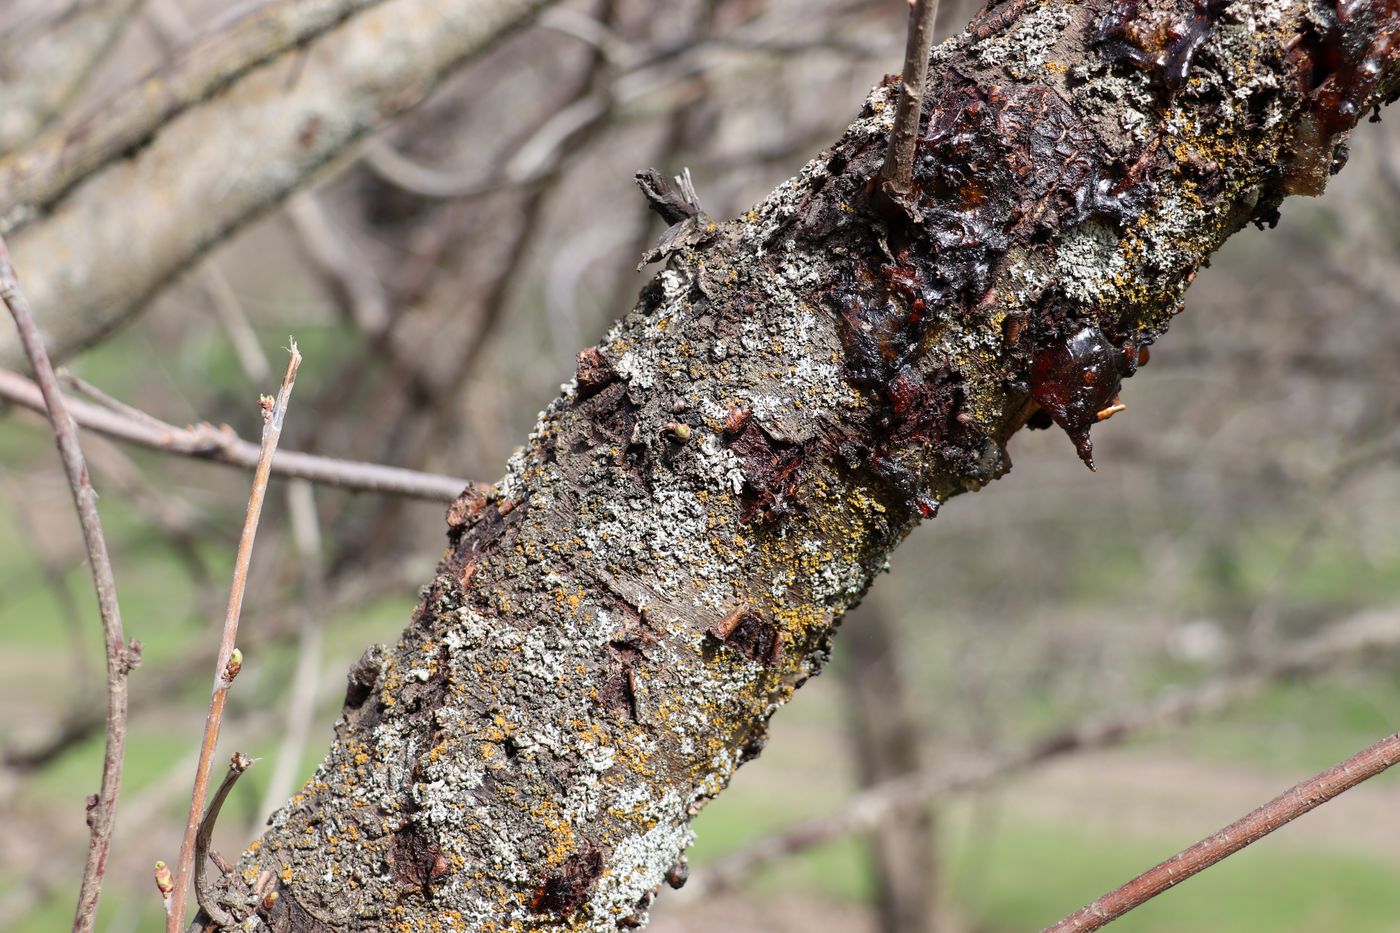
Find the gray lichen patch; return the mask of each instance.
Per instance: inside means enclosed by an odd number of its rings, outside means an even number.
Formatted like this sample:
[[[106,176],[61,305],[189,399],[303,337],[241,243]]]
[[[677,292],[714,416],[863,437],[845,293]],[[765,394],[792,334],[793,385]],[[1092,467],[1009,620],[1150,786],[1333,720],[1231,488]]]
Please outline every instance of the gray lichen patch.
[[[1089,221],[1067,232],[1055,254],[1055,273],[1060,286],[1068,296],[1087,305],[1101,303],[1117,295],[1115,278],[1121,277],[1126,270],[1127,263],[1120,246],[1120,238],[1116,231],[1101,222]]]
[[[1061,42],[1063,34],[1073,19],[1073,12],[1068,4],[1056,2],[1043,5],[1022,18],[1007,32],[973,43],[970,50],[973,58],[982,66],[1003,68],[1012,76],[1019,79],[1043,77],[1052,53]]]

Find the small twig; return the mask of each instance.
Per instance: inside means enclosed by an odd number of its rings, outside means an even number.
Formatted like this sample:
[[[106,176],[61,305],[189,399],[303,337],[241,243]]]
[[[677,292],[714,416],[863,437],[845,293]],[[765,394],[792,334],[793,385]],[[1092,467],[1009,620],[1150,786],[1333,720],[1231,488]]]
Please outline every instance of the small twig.
[[[171,912],[167,920],[167,933],[180,933],[186,894],[195,855],[195,844],[214,750],[217,740],[228,690],[241,665],[242,658],[235,646],[251,555],[270,476],[272,457],[280,437],[296,375],[302,358],[293,340],[289,346],[290,359],[276,400],[266,397],[261,400],[265,418],[260,456],[255,472],[237,554],[210,702],[180,858]]]
[[[223,804],[238,779],[255,762],[240,752],[235,752],[231,758],[226,775],[210,802],[208,809],[199,825],[195,841],[194,882],[197,904],[217,926],[223,929],[233,929],[237,924],[237,920],[221,907],[218,901],[217,892],[207,875],[207,864],[213,854],[209,848],[213,830]]]
[[[1149,870],[1046,929],[1042,933],[1085,933],[1102,927],[1179,883],[1235,853],[1344,792],[1400,763],[1400,732],[1397,732],[1337,765],[1294,787],[1237,821]]]
[[[5,241],[0,236],[0,297],[12,314],[46,406],[77,511],[95,587],[106,647],[107,687],[106,739],[100,793],[89,798],[90,843],[73,926],[74,933],[85,933],[93,928],[105,870],[119,793],[126,734],[128,675],[140,660],[140,642],[125,643],[114,578],[96,504],[96,494],[90,482],[75,423],[67,409],[52,366],[15,273]]]
[[[256,468],[260,447],[239,437],[227,426],[215,427],[208,422],[181,428],[147,415],[137,418],[103,407],[74,400],[68,403],[69,410],[79,426],[140,446],[244,469]],[[303,478],[313,482],[355,490],[391,494],[432,501],[451,502],[470,482],[459,478],[382,465],[345,460],[292,451],[278,451],[271,468],[279,476]],[[20,374],[0,368],[0,399],[40,412],[46,411],[40,389]]]
[[[929,58],[932,47],[938,0],[911,0],[905,58],[895,116],[886,157],[880,172],[880,186],[882,193],[896,203],[904,202],[911,193],[915,149],[919,133],[919,124],[927,79]]]

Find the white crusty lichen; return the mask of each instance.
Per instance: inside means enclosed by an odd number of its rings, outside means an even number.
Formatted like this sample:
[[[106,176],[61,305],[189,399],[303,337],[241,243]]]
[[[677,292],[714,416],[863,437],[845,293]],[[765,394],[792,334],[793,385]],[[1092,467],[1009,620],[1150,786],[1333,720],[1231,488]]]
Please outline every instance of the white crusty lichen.
[[[1116,295],[1117,291],[1114,280],[1126,271],[1126,261],[1120,248],[1120,237],[1112,227],[1094,219],[1079,225],[1065,234],[1054,254],[1055,268],[1060,286],[1068,297],[1086,304],[1104,303]]]
[[[972,54],[982,65],[1002,67],[1014,77],[1024,79],[1042,74],[1050,53],[1060,41],[1062,34],[1072,20],[1072,11],[1066,3],[1049,3],[1021,18],[1013,29],[974,43],[971,47]]]

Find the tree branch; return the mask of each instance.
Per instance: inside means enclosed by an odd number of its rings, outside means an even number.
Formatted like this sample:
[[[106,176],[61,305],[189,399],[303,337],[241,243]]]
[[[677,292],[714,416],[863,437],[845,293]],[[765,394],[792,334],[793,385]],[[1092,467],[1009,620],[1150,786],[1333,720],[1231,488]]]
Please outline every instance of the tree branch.
[[[895,89],[881,85],[844,137],[750,211],[680,245],[625,319],[579,357],[576,378],[547,409],[491,496],[462,496],[449,515],[448,548],[413,620],[393,647],[372,649],[355,669],[332,749],[307,788],[277,814],[232,879],[270,877],[278,897],[256,913],[272,932],[426,926],[449,911],[463,929],[607,931],[644,922],[652,898],[690,841],[690,820],[762,746],[767,720],[825,661],[837,619],[862,595],[897,543],[952,496],[983,487],[1009,470],[1008,440],[1038,408],[1091,460],[1090,431],[1152,342],[1162,336],[1199,265],[1251,218],[1267,223],[1285,194],[1315,190],[1357,117],[1400,87],[1400,10],[1393,4],[1348,5],[1324,23],[1313,0],[1236,0],[1227,6],[1142,0],[1132,12],[1165,24],[1145,34],[1116,0],[1028,1],[981,36],[966,32],[935,50],[906,218],[884,214],[872,200],[891,127]]]
[[[237,552],[227,611],[222,631],[216,671],[194,784],[167,925],[167,933],[181,933],[187,889],[196,855],[197,838],[213,753],[218,739],[227,692],[242,666],[242,656],[235,647],[251,555],[270,476],[272,459],[280,437],[292,390],[302,358],[293,340],[289,348],[290,357],[277,398],[264,397],[262,401],[264,420],[261,448]]]
[[[0,80],[0,99],[6,104],[0,115],[0,157],[28,141],[62,113],[124,34],[142,0],[99,0],[78,4],[33,26],[22,25],[0,38],[0,60],[5,63],[6,80]],[[0,222],[0,233],[8,232]]]
[[[77,425],[123,441],[156,450],[248,470],[256,469],[260,447],[239,437],[226,425],[217,428],[207,422],[180,428],[145,414],[129,414],[75,400],[67,404]],[[432,501],[451,502],[467,487],[485,488],[458,478],[395,467],[343,460],[295,451],[278,451],[271,467],[275,474],[358,491],[397,495]],[[45,411],[40,389],[21,375],[0,368],[0,398],[39,412]]]
[[[55,204],[68,191],[99,170],[150,141],[166,125],[183,112],[208,101],[257,67],[315,40],[350,17],[383,0],[278,0],[258,6],[216,34],[190,43],[168,63],[104,102],[100,108],[51,132],[22,151],[0,161],[0,190],[5,196],[0,206],[0,233],[12,233]],[[128,15],[136,5],[127,0]]]
[[[106,736],[100,792],[88,799],[89,846],[73,927],[74,933],[89,933],[94,927],[119,796],[127,726],[127,678],[140,659],[140,642],[127,643],[124,636],[113,572],[96,504],[96,494],[90,482],[75,423],[68,412],[25,294],[21,290],[5,241],[0,236],[0,297],[12,314],[26,354],[32,366],[48,414],[77,511],[97,597],[106,650]]]
[[[1149,870],[1046,929],[1042,933],[1087,933],[1102,927],[1174,886],[1246,847],[1344,792],[1400,763],[1400,732],[1397,732],[1326,771],[1298,785],[1244,817]]]

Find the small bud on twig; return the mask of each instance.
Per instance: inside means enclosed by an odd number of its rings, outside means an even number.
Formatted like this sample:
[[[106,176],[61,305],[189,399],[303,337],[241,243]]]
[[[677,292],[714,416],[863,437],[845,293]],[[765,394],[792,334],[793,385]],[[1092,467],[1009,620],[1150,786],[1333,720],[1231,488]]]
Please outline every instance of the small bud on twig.
[[[158,890],[161,895],[165,912],[169,917],[171,910],[171,896],[175,886],[173,875],[166,862],[162,860],[156,860],[154,868],[154,879]]]
[[[163,897],[168,897],[174,888],[174,881],[173,876],[166,862],[162,860],[156,860],[154,868],[154,879],[158,890]]]
[[[241,671],[243,664],[243,656],[240,649],[234,648],[225,666],[223,674],[223,679],[226,686],[231,684]]]

